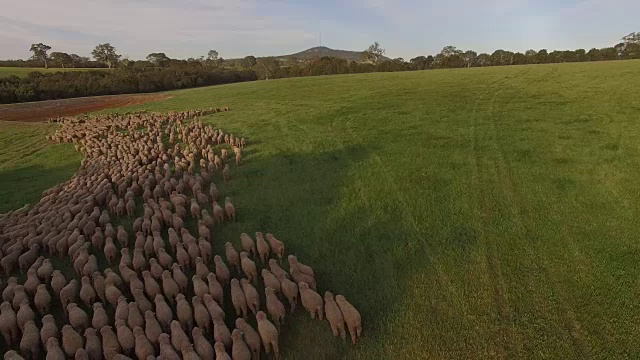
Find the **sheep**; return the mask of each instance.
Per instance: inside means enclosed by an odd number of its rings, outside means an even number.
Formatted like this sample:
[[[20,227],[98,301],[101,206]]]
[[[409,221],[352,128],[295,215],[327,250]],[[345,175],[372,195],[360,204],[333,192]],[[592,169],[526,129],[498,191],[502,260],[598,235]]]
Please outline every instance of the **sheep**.
[[[269,257],[270,249],[269,245],[268,244],[264,239],[263,234],[260,232],[256,232],[256,244],[258,253],[260,257],[260,261],[264,264]]]
[[[315,278],[315,275],[313,269],[309,266],[303,264],[298,261],[296,256],[294,255],[290,255],[288,256],[288,260],[290,267],[290,269],[296,269],[301,273],[311,277]]]
[[[109,324],[109,318],[103,306],[103,304],[98,302],[93,304],[92,307],[93,311],[93,315],[91,324],[94,329],[99,329]]]
[[[37,272],[37,276],[43,281],[48,281],[51,277],[54,270],[53,266],[50,259],[44,259],[42,265],[38,268]]]
[[[210,343],[204,336],[201,329],[199,327],[195,327],[192,331],[192,336],[194,348],[197,354],[203,359],[214,359],[214,350]]]
[[[256,247],[255,243],[251,237],[246,233],[241,233],[240,237],[241,243],[241,247],[243,251],[248,253],[253,257],[257,256],[256,255]]]
[[[27,356],[27,358],[35,359],[39,359],[40,349],[40,340],[39,331],[35,324],[33,320],[28,320],[24,325],[22,336],[20,343],[20,351]],[[63,330],[63,344],[67,340],[65,337],[65,333]],[[80,339],[80,346],[82,343],[82,339]]]
[[[63,274],[62,274],[60,270],[54,270],[51,277],[51,282],[50,284],[53,290],[54,295],[55,294],[60,294],[61,291],[67,283],[65,278]]]
[[[54,318],[52,314],[47,314],[42,317],[42,325],[40,329],[40,338],[41,342],[45,347],[49,338],[59,338],[59,332]]]
[[[3,355],[4,360],[26,360],[21,356],[14,350],[9,350]]]
[[[93,328],[87,328],[84,333],[85,343],[85,347],[84,349],[87,355],[90,360],[98,360],[102,359],[102,346],[101,341],[97,334],[97,330]]]
[[[65,353],[60,346],[57,338],[49,338],[45,344],[46,354],[46,360],[66,360],[66,356]]]
[[[78,291],[78,280],[73,279],[64,287],[63,287],[59,294],[62,307],[66,309],[69,303],[75,302]]]
[[[178,263],[182,269],[188,269],[190,266],[191,259],[189,255],[185,249],[182,243],[178,243],[176,247],[176,258]]]
[[[125,297],[121,295],[118,299],[116,309],[115,308],[114,320],[124,320],[126,321],[129,315],[129,308],[128,303]]]
[[[323,320],[323,310],[324,310],[322,297],[316,292],[310,288],[308,284],[304,282],[301,282],[297,285],[299,286],[300,298],[303,306],[310,314],[312,319],[316,319],[315,318],[317,314],[320,320]]]
[[[237,316],[242,316],[240,317],[246,318],[247,314],[247,305],[245,295],[239,283],[238,279],[234,278],[231,281],[231,297],[233,306],[235,310]]]
[[[148,270],[144,270],[142,274],[143,274],[144,282],[144,289],[146,294],[151,298],[155,298],[156,295],[161,293],[161,289],[160,286],[154,278],[153,278]]]
[[[122,349],[125,353],[130,354],[134,351],[135,345],[135,339],[132,331],[126,324],[125,320],[119,319],[115,321],[116,332],[118,341]]]
[[[19,329],[24,332],[24,324],[29,321],[35,321],[35,315],[34,311],[30,307],[28,299],[23,299],[16,314],[16,319]]]
[[[2,297],[3,301],[10,301],[13,299],[14,295],[14,289],[17,284],[18,286],[18,281],[16,277],[11,277],[7,280],[7,284],[6,286],[2,292]],[[64,284],[60,287],[61,289],[64,285]]]
[[[344,341],[345,337],[345,330],[344,319],[342,314],[336,302],[332,293],[326,290],[324,297],[324,310],[325,316],[330,325],[332,333],[335,337],[340,336]]]
[[[243,339],[242,332],[238,329],[234,329],[231,335],[233,344],[232,345],[232,359],[237,360],[251,360],[252,354],[247,345]]]
[[[118,299],[122,296],[122,292],[118,289],[111,278],[107,278],[105,282],[105,297],[107,301],[111,306],[115,307],[117,304]]]
[[[172,346],[176,349],[181,349],[185,346],[190,345],[190,341],[187,335],[178,321],[174,320],[171,323],[170,328],[171,342]]]
[[[202,300],[212,320],[214,318],[219,318],[223,319],[225,318],[225,314],[223,310],[220,306],[211,296],[211,295],[208,294],[204,296]]]
[[[230,171],[228,163],[227,165],[226,163],[222,172],[223,180],[223,182],[226,184],[230,179]]]
[[[133,327],[133,334],[135,338],[135,354],[138,359],[146,359],[150,356],[154,356],[155,352],[154,348],[152,344],[146,336],[144,330],[139,326]]]
[[[164,331],[168,331],[170,327],[171,322],[173,321],[173,313],[171,309],[167,303],[162,295],[158,294],[154,299],[155,305],[155,310],[156,316]]]
[[[12,306],[9,302],[5,301],[0,306],[0,332],[3,336],[6,344],[10,346],[17,343],[19,339],[20,330],[17,324],[16,314]]]
[[[361,318],[360,314],[357,310],[353,305],[349,303],[343,295],[338,295],[335,297],[335,301],[339,308],[343,316],[348,329],[352,339],[352,343],[355,344],[357,340],[357,338],[361,336]]]
[[[209,293],[220,305],[223,305],[223,300],[224,298],[223,293],[223,289],[214,273],[209,273],[207,276],[208,285]]]
[[[303,282],[309,285],[309,287],[315,291],[317,290],[316,286],[316,282],[314,278],[313,277],[306,274],[300,272],[300,271],[297,267],[295,268],[290,268],[290,272],[292,280],[295,282],[299,285]]]
[[[284,255],[285,247],[283,243],[279,240],[274,237],[271,233],[268,233],[265,235],[270,247],[272,252],[278,256],[281,261]]]
[[[225,346],[224,344],[220,342],[216,342],[214,345],[215,354],[216,356],[216,360],[232,360],[228,353],[226,351]]]
[[[189,303],[183,294],[178,294],[176,297],[176,312],[177,318],[185,331],[189,332],[192,330],[194,321],[193,316],[193,312],[191,307]]]
[[[117,249],[111,237],[107,237],[105,240],[105,244],[103,250],[105,257],[109,263],[109,264],[113,264],[114,263],[117,256]]]
[[[209,289],[208,285],[204,282],[200,276],[196,274],[192,276],[192,281],[194,292],[195,295],[201,297],[208,293]]]
[[[83,276],[81,280],[81,288],[79,294],[80,298],[87,307],[91,307],[94,303],[97,297],[96,292],[91,284],[91,279],[87,276]]]
[[[192,344],[185,344],[181,349],[182,359],[185,360],[201,360],[200,356],[196,353],[194,349]]]
[[[83,332],[89,325],[89,319],[87,313],[83,310],[75,303],[69,303],[66,309],[68,314],[69,322],[72,326],[80,332]]]
[[[240,255],[241,263],[241,267],[243,271],[249,280],[250,281],[255,284],[257,281],[258,276],[255,262],[251,260],[246,252],[241,252]]]
[[[201,256],[206,263],[210,262],[211,257],[212,253],[211,243],[201,238],[198,241],[198,245],[200,252]]]
[[[240,271],[240,259],[239,254],[234,247],[230,242],[226,242],[224,246],[225,248],[225,253],[226,259],[229,265],[235,267],[237,272],[239,273]]]
[[[83,339],[81,335],[70,325],[64,325],[61,332],[62,336],[62,346],[64,351],[68,357],[73,357],[77,351],[79,349],[83,347]]]
[[[261,311],[259,311],[256,316],[258,331],[259,334],[266,353],[269,354],[273,351],[276,358],[279,358],[279,335],[275,325],[268,320],[265,313]]]
[[[210,272],[210,271],[204,261],[205,260],[200,257],[196,257],[195,268],[195,273],[201,278],[205,278]]]
[[[148,262],[149,264],[149,270],[151,274],[156,280],[160,280],[162,276],[163,271],[165,270],[163,266],[158,262],[158,259],[154,258],[150,258]],[[168,255],[165,250],[164,255]],[[163,250],[165,249],[160,249]]]
[[[177,263],[174,263],[171,268],[172,270],[172,276],[174,280],[179,287],[182,293],[186,293],[187,291],[188,283],[188,279],[180,267]]]
[[[180,288],[168,270],[164,270],[162,274],[162,286],[165,297],[171,301],[173,300],[180,291]]]
[[[258,293],[254,286],[246,279],[241,279],[240,282],[244,295],[246,300],[247,306],[252,312],[255,315],[260,308],[260,304],[259,297]]]
[[[270,259],[268,263],[270,271],[280,280],[283,276],[284,277],[288,278],[289,276],[287,272],[281,268],[275,259]]]
[[[144,315],[145,319],[145,336],[153,343],[157,343],[159,337],[162,332],[162,328],[159,322],[156,318],[154,314],[151,310],[147,310]]]
[[[147,262],[144,253],[143,249],[134,249],[134,255],[132,259],[132,265],[134,270],[138,272],[145,270],[147,266]]]
[[[23,286],[21,285],[16,285],[14,288],[14,295],[12,300],[12,304],[14,309],[18,309],[24,300],[25,301],[29,302],[29,296],[25,291]]]
[[[136,304],[141,313],[143,313],[147,311],[148,310],[152,310],[153,306],[151,302],[144,294],[143,290],[139,289],[134,289],[132,292],[133,297]]]
[[[181,358],[172,346],[170,336],[165,333],[161,333],[158,339],[158,342],[160,350],[160,354],[159,359],[161,358],[169,360],[180,360]]]
[[[40,281],[38,277],[35,269],[29,269],[27,272],[27,278],[24,283],[23,286],[26,292],[30,295],[34,295],[37,288],[40,283]]]
[[[219,205],[217,201],[213,201],[212,206],[212,210],[215,222],[218,224],[222,224],[224,221],[224,212],[223,208]]]
[[[128,306],[129,314],[127,320],[127,325],[132,329],[136,327],[137,326],[142,327],[144,324],[144,319],[136,303],[132,302],[128,304]]]
[[[215,273],[218,281],[222,284],[228,284],[230,279],[230,273],[228,269],[228,268],[219,255],[214,256],[215,269]]]
[[[226,216],[229,221],[235,221],[236,216],[235,212],[235,208],[231,201],[231,197],[226,197],[225,199],[225,203],[224,207]]]
[[[105,355],[106,355],[106,351],[110,349],[116,353],[121,352],[121,346],[118,339],[111,326],[105,326],[100,329],[100,333],[102,340],[102,348]]]
[[[231,347],[231,338],[230,331],[225,323],[223,319],[217,318],[213,318],[213,337],[216,342],[221,342],[227,347]]]
[[[281,287],[280,280],[272,273],[268,270],[266,269],[262,269],[261,275],[266,288],[267,287],[271,287],[278,293],[282,292],[281,291]]]
[[[50,309],[51,305],[51,296],[49,293],[45,284],[39,284],[36,293],[34,297],[34,304],[37,310],[40,314],[42,316],[48,313]]]
[[[279,326],[279,325],[284,323],[284,319],[286,312],[285,308],[281,301],[277,297],[275,289],[267,285],[265,289],[266,301],[266,308],[274,323]]]

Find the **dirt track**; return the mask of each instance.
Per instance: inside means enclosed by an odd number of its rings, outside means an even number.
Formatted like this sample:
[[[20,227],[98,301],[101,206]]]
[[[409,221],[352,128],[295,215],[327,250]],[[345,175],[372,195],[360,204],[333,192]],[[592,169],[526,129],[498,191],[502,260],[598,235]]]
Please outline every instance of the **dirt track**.
[[[51,117],[76,115],[103,109],[133,105],[163,100],[171,97],[164,94],[137,94],[135,95],[118,95],[87,97],[24,103],[0,105],[0,121],[39,122]]]

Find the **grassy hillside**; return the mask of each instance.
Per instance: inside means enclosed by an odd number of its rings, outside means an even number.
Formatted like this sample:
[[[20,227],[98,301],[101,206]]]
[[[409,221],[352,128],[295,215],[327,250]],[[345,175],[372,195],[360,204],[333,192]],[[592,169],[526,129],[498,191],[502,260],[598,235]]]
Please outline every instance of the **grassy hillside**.
[[[546,65],[285,79],[177,91],[171,100],[136,107],[164,111],[228,105],[232,111],[206,117],[206,121],[247,137],[251,145],[236,180],[222,190],[234,199],[239,221],[213,237],[218,241],[237,237],[240,232],[271,231],[287,244],[287,250],[315,268],[320,289],[345,294],[363,314],[363,342],[353,347],[331,337],[327,322],[313,322],[302,312],[285,328],[281,342],[286,358],[410,358],[640,358],[640,344],[636,341],[640,314],[640,249],[638,220],[640,199],[640,104],[640,61],[619,62]],[[22,199],[36,199],[41,191],[72,172],[68,146],[45,146],[36,157],[25,147],[15,145],[0,153],[0,165],[9,160],[40,175],[20,177],[13,164],[0,169],[1,210],[19,206]],[[38,146],[33,127],[0,126],[0,140],[10,144],[21,135]]]
[[[100,69],[78,68],[64,68],[66,69],[58,68],[51,68],[47,69],[41,68],[33,68],[11,67],[0,67],[0,77],[5,77],[13,75],[20,77],[26,77],[30,72],[53,73],[58,72],[77,71],[100,70],[106,70],[104,69]]]

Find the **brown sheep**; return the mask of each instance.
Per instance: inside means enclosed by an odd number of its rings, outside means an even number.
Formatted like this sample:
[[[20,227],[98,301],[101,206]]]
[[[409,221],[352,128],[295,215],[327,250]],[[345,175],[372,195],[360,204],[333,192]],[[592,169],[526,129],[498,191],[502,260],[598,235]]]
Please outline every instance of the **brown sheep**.
[[[76,301],[76,297],[78,294],[78,280],[73,279],[64,287],[63,287],[59,294],[61,303],[63,308],[66,309],[69,303]]]
[[[247,306],[252,312],[255,315],[260,309],[260,304],[258,292],[248,280],[243,278],[240,281],[243,292],[246,300]]]
[[[59,332],[54,318],[52,314],[47,314],[42,317],[42,325],[40,331],[40,338],[41,342],[45,347],[49,338],[59,338]]]
[[[297,285],[299,286],[300,298],[303,306],[310,314],[312,319],[315,319],[317,313],[319,319],[323,321],[323,310],[324,310],[322,297],[318,293],[311,289],[310,289],[308,284],[304,282],[301,282]]]
[[[42,265],[38,268],[37,272],[37,276],[43,281],[48,281],[51,277],[54,270],[53,266],[50,259],[45,259]]]
[[[242,318],[237,318],[235,324],[237,329],[241,330],[245,342],[249,348],[252,354],[252,359],[256,360],[260,358],[261,345],[261,341],[259,333],[253,328]]]
[[[181,349],[185,346],[190,345],[190,341],[187,335],[181,326],[179,322],[175,320],[171,322],[170,329],[171,339],[171,343],[174,348]]]
[[[196,258],[195,267],[195,273],[201,278],[206,278],[206,276],[211,272],[205,263],[203,258],[199,257]]]
[[[98,360],[102,359],[102,348],[101,341],[97,334],[97,330],[93,328],[87,328],[84,333],[85,343],[85,347],[84,349],[87,355],[90,360]]]
[[[167,303],[162,295],[157,295],[154,300],[155,304],[155,313],[158,320],[161,325],[165,331],[168,331],[171,323],[173,320],[173,313],[171,309]]]
[[[193,305],[193,316],[199,328],[203,329],[206,332],[210,332],[211,328],[211,315],[207,309],[202,302],[202,298],[198,296],[194,296],[191,300],[191,304]]]
[[[181,351],[183,360],[201,360],[200,356],[196,353],[194,349],[192,344],[187,344],[182,347]]]
[[[182,243],[178,243],[176,247],[176,258],[178,263],[182,269],[188,269],[190,266],[191,259],[189,255],[185,249]]]
[[[118,289],[111,278],[107,278],[105,282],[105,297],[107,301],[111,306],[115,307],[120,296],[122,296],[122,292]]]
[[[209,290],[209,294],[221,305],[223,305],[223,299],[224,299],[222,286],[218,281],[218,280],[215,274],[210,272],[207,276],[208,286]]]
[[[180,291],[180,288],[168,270],[164,270],[162,274],[162,285],[164,294],[166,298],[172,301]]]
[[[29,321],[35,321],[35,312],[31,308],[29,304],[29,300],[23,299],[16,314],[16,318],[18,326],[24,332],[24,324]]]
[[[159,337],[162,332],[162,328],[160,324],[151,310],[147,310],[145,313],[145,336],[153,343],[157,343]]]
[[[251,260],[246,252],[241,252],[240,256],[241,262],[241,267],[243,271],[249,280],[251,282],[255,284],[257,281],[258,276],[255,262]]]
[[[23,286],[26,292],[30,295],[34,295],[36,291],[38,286],[40,285],[40,281],[37,275],[37,273],[35,269],[29,269],[27,272],[27,278],[24,283]]]
[[[237,278],[232,278],[231,281],[231,297],[233,306],[235,310],[237,316],[241,317],[246,318],[247,314],[247,308],[246,299],[243,291]]]
[[[277,325],[283,324],[286,311],[284,306],[277,296],[275,290],[271,287],[267,286],[265,289],[266,301],[266,307],[268,312],[271,317],[272,321]]]
[[[224,167],[223,172],[222,170],[223,182],[226,184],[230,179],[230,171],[229,166],[227,163]]]
[[[119,243],[121,247],[126,248],[128,247],[128,234],[124,228],[123,226],[118,226],[116,237],[116,238]]]
[[[313,269],[309,266],[303,264],[298,261],[296,256],[294,255],[289,255],[288,257],[288,261],[291,269],[295,268],[300,272],[311,277],[315,277],[315,275]]]
[[[105,240],[104,250],[103,251],[106,258],[110,265],[114,263],[117,256],[117,249],[114,243],[112,238],[108,237]]]
[[[202,220],[198,220],[198,233],[199,237],[206,239],[207,241],[211,241],[211,232],[209,228],[207,226]]]
[[[260,232],[256,232],[256,244],[258,253],[260,257],[261,263],[265,263],[269,257],[270,252],[270,248],[268,244],[264,239],[263,234]]]
[[[81,348],[77,350],[74,356],[74,360],[89,360],[88,356],[84,348]]]
[[[19,342],[20,330],[17,324],[16,314],[11,304],[5,301],[0,306],[0,332],[3,336],[6,344],[10,346]]]
[[[144,289],[146,294],[151,298],[155,298],[156,295],[161,293],[161,289],[160,286],[154,278],[153,278],[148,270],[144,270],[142,274],[143,274],[144,282]]]
[[[246,233],[242,233],[240,236],[241,243],[241,247],[243,251],[248,253],[253,257],[257,256],[256,255],[256,247],[255,243],[251,237]]]
[[[238,329],[234,329],[231,335],[233,344],[232,347],[232,359],[237,360],[252,360],[252,354],[247,345],[243,339],[242,332]]]
[[[307,283],[311,289],[315,291],[317,290],[316,286],[316,282],[314,278],[313,277],[306,274],[299,272],[301,271],[297,268],[290,268],[290,273],[293,280],[294,281],[298,284],[298,286],[303,282]]]
[[[192,276],[192,284],[194,291],[195,296],[203,297],[204,295],[208,293],[209,289],[208,284],[204,282],[200,276],[196,274]]]
[[[261,311],[259,311],[256,316],[258,331],[259,334],[266,353],[269,354],[273,351],[276,358],[279,358],[279,335],[277,330],[274,324],[269,321],[265,313]]]
[[[70,357],[74,356],[78,349],[83,348],[83,339],[81,335],[70,325],[64,325],[61,332],[62,336],[62,346],[65,353]]]
[[[215,318],[219,318],[223,319],[225,318],[225,314],[223,310],[220,306],[211,296],[212,295],[206,294],[202,300],[204,302],[205,306],[211,317],[211,319]]]
[[[225,346],[224,344],[220,342],[216,342],[214,345],[216,360],[232,360],[228,353],[226,351]]]
[[[177,263],[174,263],[171,268],[172,268],[172,276],[174,280],[179,287],[182,293],[186,293],[187,291],[188,283],[188,279],[180,267]]]
[[[126,324],[125,320],[119,319],[115,321],[116,332],[118,341],[122,349],[125,353],[129,354],[133,352],[135,347],[135,339],[132,331]]]
[[[198,240],[198,245],[200,252],[201,256],[205,262],[205,263],[209,263],[211,259],[212,252],[211,243],[201,238],[201,239]]]
[[[141,313],[143,313],[147,311],[148,310],[152,310],[153,306],[151,302],[144,294],[143,290],[138,289],[134,289],[132,293],[132,295],[137,306]]]
[[[270,247],[272,252],[278,256],[281,261],[284,255],[285,249],[284,243],[274,237],[271,233],[268,233],[265,235]]]
[[[87,307],[91,307],[95,302],[97,296],[96,292],[91,284],[91,279],[87,276],[83,276],[81,280],[81,288],[79,294],[80,298]]]
[[[148,262],[149,262],[149,270],[152,275],[156,280],[160,280],[162,276],[163,271],[165,270],[162,265],[159,264],[157,259],[155,258],[150,258]]]
[[[28,303],[29,299],[29,295],[25,292],[23,285],[16,285],[14,288],[14,293],[12,301],[12,304],[14,309],[18,309],[19,308],[21,303],[26,300]]]
[[[180,360],[181,358],[172,346],[170,336],[165,333],[161,333],[158,339],[158,342],[160,350],[160,358],[168,360]]]
[[[215,221],[218,224],[222,224],[224,221],[224,211],[222,207],[215,201],[213,201],[212,206],[212,210]]]
[[[204,336],[201,329],[199,327],[195,327],[192,331],[192,335],[194,348],[197,354],[203,359],[214,359],[214,350],[210,343]]]
[[[194,322],[192,309],[189,303],[183,294],[178,294],[176,297],[176,312],[177,318],[183,328],[186,332],[190,332],[192,330]]]
[[[225,285],[229,283],[230,277],[230,273],[228,269],[228,268],[219,255],[214,256],[215,269],[215,273],[217,278],[220,283]]]
[[[324,308],[325,316],[330,325],[332,333],[335,337],[340,336],[344,341],[345,337],[345,330],[344,319],[342,314],[338,306],[335,301],[332,293],[326,290],[324,297]]]
[[[235,212],[235,208],[231,201],[231,197],[226,197],[225,200],[225,205],[224,207],[226,216],[229,221],[235,221],[236,216]]]
[[[100,330],[102,341],[102,348],[105,355],[106,355],[107,350],[111,349],[117,353],[121,352],[121,347],[116,334],[114,332],[111,326],[103,326]]]
[[[57,338],[51,337],[53,338],[49,338],[45,344],[46,356],[46,360],[66,360],[66,357],[65,353],[60,346]]]
[[[94,272],[96,273],[92,274],[92,279],[93,287],[98,297],[100,298],[103,303],[107,303],[105,295],[105,279],[100,272]]]
[[[240,271],[240,259],[239,254],[234,247],[230,242],[226,242],[224,246],[225,248],[225,253],[226,259],[229,265],[235,267],[237,272],[239,273]]]
[[[191,199],[190,212],[192,217],[198,219],[200,219],[201,215],[201,211],[200,207],[197,202],[196,199]]]
[[[133,334],[135,338],[135,354],[138,359],[146,359],[150,356],[154,356],[155,352],[154,348],[152,344],[146,336],[144,330],[140,326],[136,326],[133,330]]]
[[[213,337],[216,342],[221,342],[227,347],[231,347],[231,338],[230,331],[225,323],[223,319],[217,318],[213,318]]]
[[[271,287],[278,293],[282,292],[281,291],[281,287],[280,280],[272,273],[268,270],[266,269],[262,269],[261,275],[266,288],[267,287]]]
[[[24,327],[22,337],[20,341],[20,349],[23,354],[28,358],[33,359],[39,359],[40,349],[40,340],[39,331],[35,324],[33,320],[30,320],[24,324]],[[65,340],[65,335],[63,330],[63,343]],[[80,346],[82,343],[82,339],[80,339]]]
[[[36,293],[34,297],[34,304],[37,310],[41,316],[49,313],[51,305],[51,296],[49,293],[45,284],[40,284],[37,289]]]
[[[279,266],[279,265],[275,259],[270,259],[268,263],[269,265],[270,270],[279,280],[283,277],[289,278],[289,274]]]
[[[144,253],[143,249],[134,249],[134,254],[132,260],[132,265],[134,269],[138,272],[145,270],[147,266],[147,262]]]
[[[125,322],[128,317],[129,313],[129,308],[128,303],[125,297],[121,295],[118,299],[117,304],[115,311],[114,320],[125,320]]]
[[[69,322],[74,328],[78,330],[78,332],[83,332],[89,325],[89,319],[87,313],[83,310],[75,303],[69,303],[66,309],[68,314]]]
[[[352,339],[352,343],[355,344],[357,340],[357,338],[361,336],[361,318],[360,314],[357,310],[353,305],[349,303],[343,295],[338,295],[335,297],[335,301],[340,309]]]
[[[54,270],[51,277],[51,286],[55,295],[59,294],[64,287],[67,283],[65,278],[61,271],[59,270]]]
[[[6,352],[3,357],[4,360],[26,360],[14,350],[10,350]]]
[[[16,277],[11,277],[7,280],[7,284],[6,286],[2,292],[2,297],[3,301],[12,301],[14,294],[15,285],[16,286],[18,285],[18,281]],[[66,283],[66,280],[65,283],[60,286],[60,290]],[[60,273],[59,270],[58,273]]]
[[[93,311],[93,315],[91,324],[94,329],[99,329],[109,324],[109,318],[103,306],[103,304],[98,302],[99,303],[94,303],[92,307]]]
[[[137,326],[141,327],[144,326],[144,318],[135,302],[128,303],[129,315],[127,319],[127,325],[132,329],[136,327]]]

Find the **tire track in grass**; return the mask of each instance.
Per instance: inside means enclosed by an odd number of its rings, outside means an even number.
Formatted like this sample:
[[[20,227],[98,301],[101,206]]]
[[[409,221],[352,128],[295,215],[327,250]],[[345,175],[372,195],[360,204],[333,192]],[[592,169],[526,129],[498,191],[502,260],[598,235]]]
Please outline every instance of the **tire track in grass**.
[[[496,95],[491,102],[490,112],[494,114],[491,118],[493,131],[496,145],[499,151],[498,156],[497,169],[504,184],[503,189],[508,201],[512,206],[511,217],[515,223],[514,229],[521,238],[531,238],[533,233],[530,229],[534,227],[523,213],[531,213],[524,198],[520,195],[517,189],[513,167],[506,155],[506,150],[500,141],[502,137],[498,120],[503,114],[503,109],[513,100],[511,96],[505,105],[495,107]],[[528,246],[524,246],[521,250],[526,251],[528,257],[542,264],[553,291],[558,297],[561,312],[560,317],[564,320],[566,328],[573,342],[574,347],[579,358],[584,359],[589,358],[589,351],[584,332],[578,321],[572,308],[568,304],[567,297],[553,274],[549,272],[547,262]],[[523,89],[527,88],[532,85],[544,82],[558,72],[558,67],[554,66],[548,73],[528,83]],[[571,236],[563,232],[563,238],[570,241],[571,248],[577,249],[575,242],[571,241]]]

